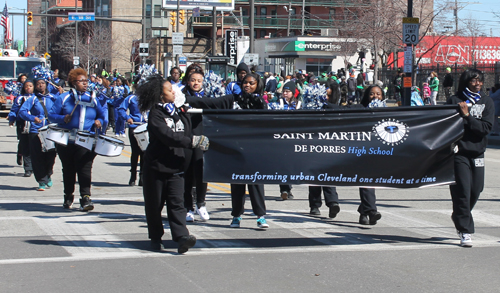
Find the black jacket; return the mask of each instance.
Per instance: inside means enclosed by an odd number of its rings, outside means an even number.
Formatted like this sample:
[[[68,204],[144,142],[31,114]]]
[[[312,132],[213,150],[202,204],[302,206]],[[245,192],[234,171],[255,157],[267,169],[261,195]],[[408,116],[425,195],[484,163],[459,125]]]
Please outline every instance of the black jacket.
[[[494,114],[495,110],[493,101],[490,97],[482,96],[480,100],[476,104],[469,108],[469,116],[464,117],[464,134],[462,138],[458,143],[458,154],[474,158],[480,156],[485,152],[487,145],[487,135],[491,132],[494,119]],[[454,95],[448,99],[447,104],[457,104],[468,99],[461,93],[458,96]]]
[[[452,87],[453,85],[453,78],[451,74],[452,73],[447,73],[444,78],[443,85],[443,87]]]
[[[150,111],[148,121],[149,144],[144,157],[144,164],[146,168],[150,168],[158,172],[172,174],[183,172],[185,159],[184,148],[192,148],[192,135],[191,131],[192,127],[190,115],[186,113],[184,107],[174,116],[169,115],[165,109],[158,105],[154,105],[156,106]]]

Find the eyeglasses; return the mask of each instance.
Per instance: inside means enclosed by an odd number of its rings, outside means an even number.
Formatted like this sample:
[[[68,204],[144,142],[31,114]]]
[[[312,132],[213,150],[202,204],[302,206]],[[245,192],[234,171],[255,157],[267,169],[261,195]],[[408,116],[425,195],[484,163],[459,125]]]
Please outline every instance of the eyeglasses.
[[[83,83],[88,83],[88,80],[86,79],[82,80],[84,79],[80,80],[76,80],[76,82]]]

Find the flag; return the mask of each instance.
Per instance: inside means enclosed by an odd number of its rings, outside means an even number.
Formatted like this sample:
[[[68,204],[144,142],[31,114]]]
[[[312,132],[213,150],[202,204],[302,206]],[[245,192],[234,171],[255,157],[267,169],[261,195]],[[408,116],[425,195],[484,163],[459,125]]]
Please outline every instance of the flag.
[[[7,5],[6,3],[2,14],[0,20],[0,25],[5,28],[4,33],[4,46],[12,41],[12,37],[10,28],[10,24],[8,10]]]

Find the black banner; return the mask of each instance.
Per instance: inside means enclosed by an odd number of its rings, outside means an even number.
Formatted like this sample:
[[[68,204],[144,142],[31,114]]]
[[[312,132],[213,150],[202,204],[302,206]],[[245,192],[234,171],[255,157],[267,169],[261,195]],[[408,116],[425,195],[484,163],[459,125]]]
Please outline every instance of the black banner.
[[[257,184],[294,184],[408,188],[454,183],[453,154],[454,142],[461,138],[464,126],[455,106],[434,106],[432,107],[410,107],[316,111],[311,110],[281,111],[248,110],[244,111],[228,110],[204,110],[203,115],[204,134],[210,139],[210,149],[204,154],[204,182],[217,182]]]

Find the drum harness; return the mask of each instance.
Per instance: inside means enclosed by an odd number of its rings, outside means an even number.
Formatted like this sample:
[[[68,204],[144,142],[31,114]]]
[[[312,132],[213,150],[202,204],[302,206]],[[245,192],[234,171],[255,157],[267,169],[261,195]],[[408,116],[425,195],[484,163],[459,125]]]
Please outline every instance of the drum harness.
[[[83,131],[84,129],[84,125],[86,113],[86,108],[89,107],[95,107],[95,97],[96,95],[94,91],[91,92],[91,102],[83,102],[74,88],[72,88],[71,91],[75,99],[75,105],[70,115],[72,116],[73,113],[78,105],[80,105],[80,107],[79,125],[78,129],[71,129],[70,137],[69,139],[73,141],[75,140],[77,132],[79,131]],[[95,132],[97,133],[97,128]]]

